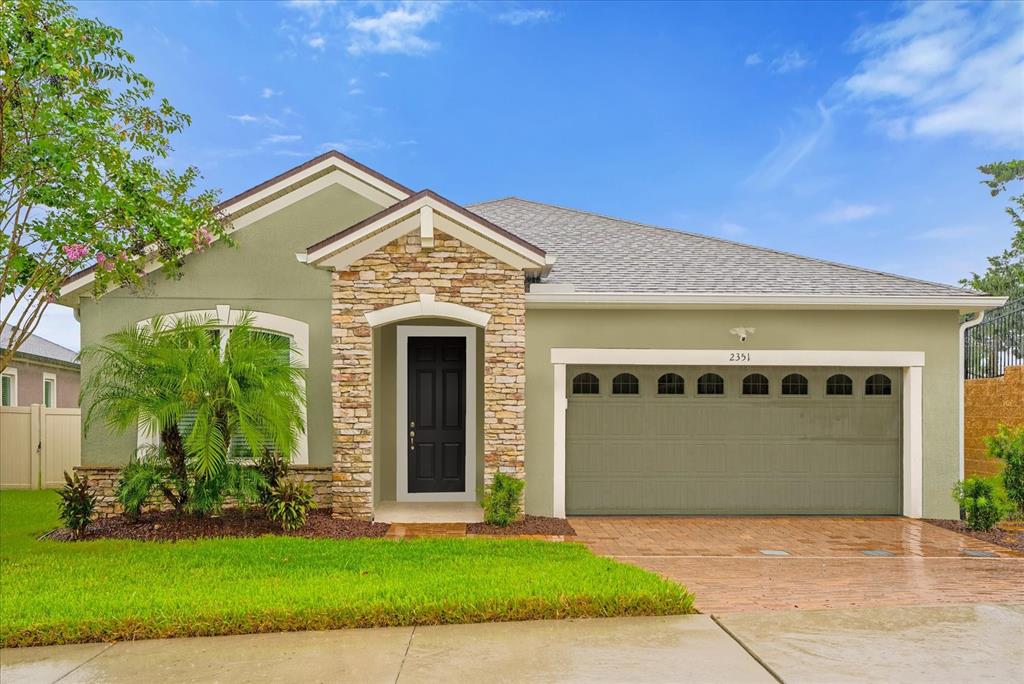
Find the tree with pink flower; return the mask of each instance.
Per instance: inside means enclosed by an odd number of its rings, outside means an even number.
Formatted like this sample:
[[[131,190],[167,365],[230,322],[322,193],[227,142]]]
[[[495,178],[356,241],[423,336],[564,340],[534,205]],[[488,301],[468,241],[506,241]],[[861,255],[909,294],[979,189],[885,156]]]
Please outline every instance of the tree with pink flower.
[[[159,262],[170,277],[179,274],[183,255],[210,247],[217,238],[229,243],[225,218],[218,213],[216,191],[196,189],[201,176],[194,166],[178,172],[164,168],[172,136],[190,125],[190,118],[165,100],[154,101],[155,84],[132,68],[134,57],[121,46],[122,34],[118,29],[77,16],[73,7],[63,0],[14,0],[0,4],[0,230],[0,326],[14,326],[10,341],[0,355],[0,370],[4,369],[21,343],[35,330],[46,307],[57,298],[65,278],[85,268],[95,269],[94,294],[99,296],[112,285],[137,285],[147,265]]]

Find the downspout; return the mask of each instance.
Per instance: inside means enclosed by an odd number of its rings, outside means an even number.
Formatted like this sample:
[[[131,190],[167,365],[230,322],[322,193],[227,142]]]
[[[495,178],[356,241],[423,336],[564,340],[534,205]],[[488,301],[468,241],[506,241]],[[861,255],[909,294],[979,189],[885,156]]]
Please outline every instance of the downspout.
[[[964,405],[965,397],[965,372],[966,368],[965,351],[965,339],[966,331],[980,324],[986,315],[984,309],[972,313],[978,314],[976,318],[969,319],[960,324],[959,349],[959,377],[958,381],[959,415],[959,473],[958,480],[963,481],[965,474],[965,448],[964,444],[965,434],[965,409]]]

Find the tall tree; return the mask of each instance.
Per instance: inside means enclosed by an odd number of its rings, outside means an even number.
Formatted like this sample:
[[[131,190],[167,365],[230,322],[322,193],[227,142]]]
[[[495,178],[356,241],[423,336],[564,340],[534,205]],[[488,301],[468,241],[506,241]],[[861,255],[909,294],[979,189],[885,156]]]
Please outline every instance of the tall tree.
[[[993,295],[1007,296],[1014,300],[1024,297],[1024,193],[1010,196],[1011,204],[1005,209],[1016,229],[1009,248],[999,255],[988,258],[989,268],[982,274],[972,273],[971,277],[960,281],[962,284]],[[997,196],[1004,191],[1010,182],[1024,182],[1024,160],[1007,161],[980,166],[978,170],[989,177],[982,181],[989,189],[992,196]]]
[[[171,276],[179,271],[184,254],[207,247],[216,237],[226,237],[226,225],[216,209],[217,192],[195,188],[201,177],[195,166],[179,172],[166,168],[171,136],[188,126],[191,119],[164,99],[155,102],[153,82],[132,68],[134,57],[121,46],[122,32],[98,21],[77,16],[72,6],[63,0],[5,0],[0,3],[0,253],[0,325],[15,326],[6,350],[0,353],[0,370],[6,367],[22,342],[33,332],[67,276],[87,266],[95,265],[94,293],[98,295],[111,286],[137,283],[147,265],[157,260]]]

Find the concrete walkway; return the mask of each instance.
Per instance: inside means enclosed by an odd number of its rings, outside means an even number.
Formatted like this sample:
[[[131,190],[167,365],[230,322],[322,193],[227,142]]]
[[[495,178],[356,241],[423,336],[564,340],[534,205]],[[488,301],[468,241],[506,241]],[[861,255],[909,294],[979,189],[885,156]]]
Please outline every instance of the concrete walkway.
[[[360,681],[383,682],[485,681],[490,682],[815,682],[1024,682],[1024,605],[969,605],[937,607],[904,607],[817,611],[786,611],[666,617],[508,623],[290,633],[0,650],[0,680],[5,684],[24,682],[292,682]]]
[[[244,682],[401,682],[476,681],[498,682],[607,681],[774,682],[770,674],[707,615],[656,618],[631,618],[509,623],[287,633],[0,650],[0,680],[3,684],[57,682]]]

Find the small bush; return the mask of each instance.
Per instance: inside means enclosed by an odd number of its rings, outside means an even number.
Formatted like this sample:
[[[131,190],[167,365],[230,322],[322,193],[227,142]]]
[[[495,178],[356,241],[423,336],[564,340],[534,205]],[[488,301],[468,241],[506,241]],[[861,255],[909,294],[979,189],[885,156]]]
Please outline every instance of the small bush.
[[[525,485],[523,480],[514,478],[502,473],[498,473],[483,500],[484,520],[489,524],[506,527],[516,520],[519,516],[521,508],[520,498]]]
[[[1024,425],[1014,430],[1004,424],[999,426],[996,434],[985,438],[985,443],[990,455],[1003,461],[1004,467],[1001,476],[1004,488],[1008,497],[1015,505],[1020,513],[1024,513]]]
[[[288,476],[289,468],[289,460],[275,449],[263,449],[254,459],[254,464],[257,470],[263,475],[267,485],[262,497],[262,502],[267,505],[270,501],[270,494],[273,489]]]
[[[59,493],[60,497],[58,504],[60,518],[71,531],[76,539],[81,539],[87,526],[91,523],[97,502],[97,498],[90,485],[87,477],[81,477],[76,473],[73,477],[65,471],[64,475],[66,483]]]
[[[124,517],[131,521],[138,521],[144,506],[150,498],[154,490],[166,484],[164,474],[161,468],[151,462],[134,459],[121,471],[115,491],[115,495],[122,508]]]
[[[311,485],[294,479],[285,478],[279,481],[276,487],[270,490],[270,501],[267,505],[267,513],[271,520],[279,523],[285,531],[300,529],[306,522],[308,512],[316,506]]]
[[[1006,516],[1011,509],[997,477],[989,478],[971,477],[964,481],[958,482],[954,489],[953,496],[960,506],[962,515],[965,519],[968,526],[973,530],[988,531]]]

